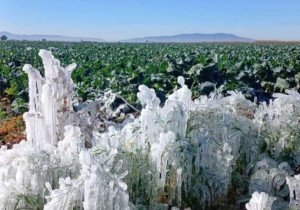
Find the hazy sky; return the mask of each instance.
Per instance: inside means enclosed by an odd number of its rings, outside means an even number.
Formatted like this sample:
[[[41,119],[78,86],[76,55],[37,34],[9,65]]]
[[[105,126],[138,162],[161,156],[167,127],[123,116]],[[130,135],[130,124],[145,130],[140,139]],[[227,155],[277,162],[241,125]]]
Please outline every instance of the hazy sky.
[[[213,33],[217,32],[232,33],[242,36],[257,39],[300,40],[300,0],[150,0],[96,0],[0,0],[0,31],[7,31],[20,34],[52,34],[72,36],[97,37],[109,40],[113,40],[156,35],[169,35],[183,33]]]

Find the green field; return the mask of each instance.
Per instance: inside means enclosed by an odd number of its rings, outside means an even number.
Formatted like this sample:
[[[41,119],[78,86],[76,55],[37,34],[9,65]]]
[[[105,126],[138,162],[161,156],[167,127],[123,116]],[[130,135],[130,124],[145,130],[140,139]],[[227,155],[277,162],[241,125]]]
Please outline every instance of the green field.
[[[299,89],[300,71],[300,44],[293,43],[204,43],[174,44],[170,43],[160,44],[149,43],[141,44],[119,43],[100,43],[82,42],[78,43],[66,42],[58,42],[0,41],[0,119],[4,121],[11,117],[22,113],[27,110],[28,95],[27,76],[22,70],[23,66],[28,63],[39,69],[43,73],[42,63],[38,53],[39,49],[51,50],[55,57],[61,61],[63,66],[75,62],[78,66],[72,74],[72,78],[77,87],[77,96],[81,102],[95,99],[108,90],[117,93],[136,106],[139,106],[136,95],[138,91],[138,86],[144,84],[155,89],[159,98],[164,101],[167,95],[178,88],[177,77],[182,76],[186,79],[186,83],[191,90],[194,98],[204,94],[208,95],[213,92],[223,93],[225,96],[227,91],[232,90],[242,91],[248,99],[252,100],[256,98],[258,102],[269,100],[274,92],[283,92],[287,89]]]
[[[117,43],[75,43],[53,42],[4,41],[0,43],[0,97],[7,97],[12,100],[17,99],[27,100],[27,78],[21,67],[28,62],[42,71],[42,65],[37,53],[39,49],[51,50],[56,57],[61,61],[63,66],[74,61],[78,66],[71,76],[78,87],[78,94],[83,101],[96,96],[103,91],[110,89],[120,94],[131,102],[135,104],[138,85],[143,84],[156,89],[162,98],[176,87],[176,78],[181,75],[185,78],[195,97],[201,94],[208,94],[215,90],[225,92],[229,90],[238,90],[244,92],[249,98],[256,96],[261,97],[273,92],[282,92],[286,89],[299,88],[300,70],[300,45],[294,44],[213,44],[206,43],[201,44],[139,44]]]

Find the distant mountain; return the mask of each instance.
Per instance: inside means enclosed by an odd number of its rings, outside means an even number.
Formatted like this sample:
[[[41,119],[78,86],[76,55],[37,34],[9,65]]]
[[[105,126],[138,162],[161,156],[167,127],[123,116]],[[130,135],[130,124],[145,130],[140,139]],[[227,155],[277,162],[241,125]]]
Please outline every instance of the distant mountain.
[[[231,34],[222,33],[208,34],[195,33],[193,34],[184,34],[165,36],[152,36],[140,38],[136,38],[124,40],[120,40],[119,42],[126,42],[139,43],[154,42],[158,43],[167,42],[176,42],[174,43],[183,42],[187,43],[190,42],[254,42],[255,40],[248,38],[241,37]],[[36,41],[40,41],[44,39],[48,41],[63,41],[78,42],[82,41],[99,42],[105,42],[105,40],[98,38],[74,37],[63,36],[57,35],[25,35],[15,34],[4,31],[0,32],[0,36],[5,35],[7,36],[9,40],[21,40]]]
[[[97,38],[76,37],[72,37],[56,35],[23,35],[15,34],[4,31],[2,31],[1,33],[0,31],[0,36],[6,35],[7,36],[9,40],[21,40],[36,41],[40,41],[44,39],[48,41],[63,41],[78,42],[82,41],[99,42],[105,42],[105,40]]]
[[[132,42],[136,43],[155,42],[159,43],[164,42],[186,42],[184,43],[193,42],[254,42],[255,40],[248,38],[241,37],[231,34],[221,33],[209,34],[205,34],[196,33],[192,34],[184,34],[165,36],[153,36],[141,38],[138,38],[123,40],[120,42]]]

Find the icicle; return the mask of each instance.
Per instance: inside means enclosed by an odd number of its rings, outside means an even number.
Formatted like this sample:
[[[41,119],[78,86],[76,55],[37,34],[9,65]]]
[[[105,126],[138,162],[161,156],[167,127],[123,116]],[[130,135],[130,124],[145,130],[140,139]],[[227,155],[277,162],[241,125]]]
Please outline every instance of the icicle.
[[[180,168],[176,170],[177,174],[177,179],[176,183],[177,189],[177,204],[180,208],[181,204],[181,193],[182,187],[181,189],[182,183],[182,169]]]

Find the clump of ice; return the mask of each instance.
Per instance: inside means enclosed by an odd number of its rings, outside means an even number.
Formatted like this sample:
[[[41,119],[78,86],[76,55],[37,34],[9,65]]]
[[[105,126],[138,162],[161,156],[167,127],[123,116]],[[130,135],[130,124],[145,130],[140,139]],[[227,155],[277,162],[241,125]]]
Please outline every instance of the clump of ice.
[[[271,196],[267,196],[269,195],[263,192],[259,193],[260,192],[254,192],[252,195],[252,197],[249,203],[246,204],[246,209],[249,210],[272,210],[272,203],[277,199]]]

